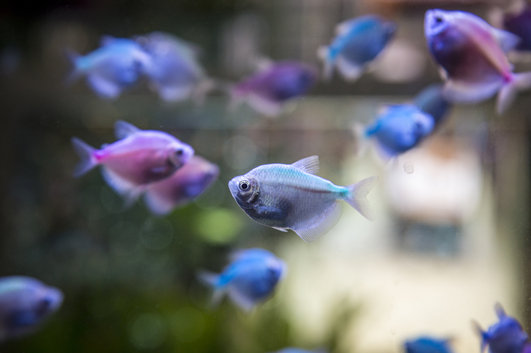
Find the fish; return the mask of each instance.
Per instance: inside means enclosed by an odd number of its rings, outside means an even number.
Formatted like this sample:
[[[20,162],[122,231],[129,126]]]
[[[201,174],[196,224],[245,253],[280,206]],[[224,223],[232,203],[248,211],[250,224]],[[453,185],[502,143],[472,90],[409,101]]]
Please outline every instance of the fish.
[[[485,332],[480,325],[474,322],[475,328],[476,331],[481,338],[481,352],[484,352],[485,348],[488,348],[489,353],[521,353],[528,340],[528,336],[518,321],[514,318],[506,314],[502,306],[499,303],[495,305],[495,311],[499,321],[489,327]]]
[[[435,125],[433,117],[422,111],[415,104],[399,104],[395,105],[389,105],[382,109],[375,121],[367,126],[364,131],[365,138],[374,139],[379,151],[384,158],[389,159],[394,158],[403,153],[419,145],[425,138],[431,134]]]
[[[382,52],[395,35],[398,26],[393,22],[374,15],[368,15],[359,17],[340,23],[336,28],[336,36],[328,47],[324,46],[319,48],[318,52],[318,56],[324,63],[323,75],[326,80],[331,79],[335,67],[343,78],[349,81],[357,80],[363,73],[368,65]]]
[[[103,145],[101,149],[95,149],[76,137],[72,138],[72,143],[81,160],[74,170],[75,178],[83,175],[97,166],[101,165],[104,179],[116,192],[124,197],[128,203],[135,201],[144,191],[148,184],[162,180],[170,176],[189,161],[194,154],[194,150],[191,146],[164,132],[153,130],[142,130],[124,121],[117,121],[115,125],[115,134],[119,141],[109,144]]]
[[[285,232],[292,230],[305,241],[312,241],[331,228],[337,218],[338,213],[337,200],[343,199],[365,217],[370,218],[368,204],[367,195],[374,185],[376,178],[371,177],[349,186],[338,186],[327,180],[315,175],[319,167],[319,160],[317,156],[311,156],[290,164],[269,164],[256,167],[244,175],[234,177],[229,181],[228,186],[233,197],[241,209],[253,220],[263,225]]]
[[[502,113],[510,106],[518,91],[527,89],[531,87],[531,72],[519,73],[512,73],[512,67],[507,58],[506,53],[515,47],[519,40],[516,36],[508,32],[494,28],[480,18],[470,13],[459,11],[445,11],[436,9],[426,11],[425,20],[425,35],[429,49],[433,57],[441,68],[445,80],[444,91],[445,98],[452,102],[459,103],[476,103],[490,98],[498,93],[496,108],[498,115]]]
[[[422,90],[414,99],[413,104],[419,108],[423,112],[431,116],[434,122],[435,128],[441,125],[445,120],[451,108],[451,103],[444,97],[443,86],[439,84],[433,84]]]
[[[190,202],[204,192],[217,178],[219,174],[219,167],[203,158],[199,156],[195,155],[171,176],[158,182],[152,183],[147,186],[144,199],[151,212],[158,215],[163,215],[168,213],[176,207],[182,206]]]
[[[412,340],[408,340],[404,342],[404,347],[405,353],[452,353],[453,351],[450,346],[450,339],[442,339],[426,336],[422,336]]]
[[[67,53],[73,67],[72,72],[66,82],[71,82],[84,75],[88,84],[96,94],[103,98],[110,99],[114,99],[121,95],[123,90],[131,86],[138,81],[145,71],[153,64],[150,56],[138,43],[133,40],[125,38],[116,38],[109,36],[104,36],[101,41],[101,47],[85,55],[81,55],[72,51]]]
[[[284,262],[269,251],[259,248],[253,248],[239,251],[232,254],[230,264],[225,268],[221,274],[216,274],[205,271],[199,272],[199,278],[201,281],[214,289],[214,293],[212,299],[212,304],[217,304],[225,294],[239,307],[245,311],[249,311],[269,298],[284,275],[286,270],[286,266]]]
[[[233,107],[242,102],[246,102],[257,112],[266,116],[272,117],[281,114],[286,103],[306,94],[317,81],[317,72],[315,68],[304,63],[293,61],[279,61],[281,62],[272,63],[263,67],[256,73],[244,79],[232,87],[230,91]]]
[[[49,317],[58,310],[62,303],[63,299],[63,293],[57,288],[45,285],[40,281],[31,277],[19,276],[0,277],[0,342],[32,333]]]
[[[517,51],[531,51],[531,5],[527,4],[520,9],[520,11],[513,13],[507,13],[504,15],[502,20],[503,24],[503,28],[507,31],[517,36],[520,40],[514,49]]]
[[[148,79],[151,87],[158,92],[160,98],[165,101],[174,102],[183,101],[190,98],[201,100],[206,93],[213,87],[213,81],[209,80],[198,60],[198,50],[194,45],[184,41],[172,35],[161,32],[153,32],[146,35],[136,37],[135,40],[150,57],[152,65],[146,66],[144,72]]]

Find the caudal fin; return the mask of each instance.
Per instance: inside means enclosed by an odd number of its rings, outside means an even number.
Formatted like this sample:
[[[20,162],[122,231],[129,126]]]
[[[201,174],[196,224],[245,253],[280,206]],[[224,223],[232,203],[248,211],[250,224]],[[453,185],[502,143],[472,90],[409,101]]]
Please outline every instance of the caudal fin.
[[[487,334],[482,328],[476,321],[472,321],[472,326],[474,330],[479,335],[481,339],[480,348],[480,352],[483,353],[486,348],[488,344],[488,338]]]
[[[531,72],[526,72],[524,73],[514,74],[512,80],[501,88],[498,95],[497,104],[497,113],[502,114],[511,104],[514,100],[518,92],[519,91],[526,90],[531,88]]]
[[[73,174],[76,178],[86,173],[97,165],[98,163],[93,155],[96,149],[87,144],[78,138],[74,137],[71,140],[76,153],[80,156],[81,160],[75,168]]]
[[[222,288],[219,288],[218,281],[219,275],[211,272],[205,271],[199,271],[197,275],[198,279],[203,283],[208,286],[214,289],[214,290],[210,304],[212,308],[213,307],[219,304],[225,292]]]
[[[323,70],[323,78],[326,82],[332,78],[333,70],[333,63],[330,59],[329,55],[329,51],[328,47],[324,46],[323,46],[318,49],[317,54],[318,58],[322,60],[324,65]]]
[[[368,203],[367,196],[368,194],[374,186],[377,180],[377,176],[373,176],[362,180],[359,182],[348,187],[350,192],[349,197],[344,199],[361,214],[365,217],[370,220],[371,219],[371,215]]]
[[[70,64],[70,71],[65,80],[65,84],[70,84],[77,80],[82,74],[80,67],[79,69],[78,60],[80,56],[81,55],[74,51],[66,48],[64,52]]]

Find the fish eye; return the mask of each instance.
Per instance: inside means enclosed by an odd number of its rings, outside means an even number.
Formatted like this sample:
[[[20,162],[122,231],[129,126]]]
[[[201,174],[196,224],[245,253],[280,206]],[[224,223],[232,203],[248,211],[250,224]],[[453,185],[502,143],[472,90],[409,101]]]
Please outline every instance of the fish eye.
[[[180,148],[175,151],[175,155],[178,157],[182,157],[184,154],[184,150],[181,148]]]
[[[239,189],[244,192],[249,190],[250,186],[250,185],[249,181],[245,180],[243,180],[239,182]]]
[[[435,16],[434,19],[436,24],[440,24],[443,23],[443,18],[440,16]]]

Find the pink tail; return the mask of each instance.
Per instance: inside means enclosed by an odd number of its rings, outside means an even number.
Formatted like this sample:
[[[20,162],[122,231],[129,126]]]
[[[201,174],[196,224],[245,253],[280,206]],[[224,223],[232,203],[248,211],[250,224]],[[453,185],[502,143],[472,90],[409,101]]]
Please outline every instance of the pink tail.
[[[502,87],[498,95],[497,104],[497,110],[498,114],[502,114],[511,104],[514,100],[518,92],[519,91],[526,90],[531,88],[531,72],[526,72],[524,73],[514,74],[511,81]]]

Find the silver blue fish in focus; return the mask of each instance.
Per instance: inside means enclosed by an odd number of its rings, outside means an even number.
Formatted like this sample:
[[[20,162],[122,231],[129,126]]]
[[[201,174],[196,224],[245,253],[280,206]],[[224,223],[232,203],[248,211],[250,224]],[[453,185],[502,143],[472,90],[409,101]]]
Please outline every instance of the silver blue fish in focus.
[[[479,324],[475,323],[476,329],[481,338],[481,352],[484,352],[485,348],[488,348],[489,353],[522,353],[524,347],[528,340],[528,336],[518,321],[514,318],[506,314],[503,308],[500,304],[496,304],[495,309],[498,318],[498,322],[488,327],[486,331],[482,330]]]
[[[214,292],[212,300],[213,304],[217,304],[225,294],[237,305],[244,310],[249,311],[258,304],[266,300],[270,297],[286,271],[286,267],[283,261],[279,259],[269,251],[258,248],[254,248],[236,252],[232,256],[232,261],[219,275],[203,271],[199,275],[200,279],[205,283],[213,288]]]
[[[324,79],[331,79],[334,67],[335,67],[344,79],[351,81],[358,79],[365,70],[367,65],[379,55],[393,37],[396,31],[396,25],[394,22],[385,20],[378,16],[372,15],[366,15],[340,23],[336,28],[337,35],[328,47],[321,47],[318,52],[318,56],[324,63]]]
[[[312,241],[325,232],[336,222],[338,213],[338,200],[344,200],[364,216],[369,218],[368,202],[366,197],[377,179],[372,177],[363,180],[356,184],[348,186],[337,186],[327,180],[314,175],[318,169],[319,165],[318,156],[311,156],[300,160],[292,164],[271,164],[259,166],[246,174],[233,178],[228,184],[231,194],[238,204],[247,215],[257,222],[284,232],[290,229],[306,241]]]
[[[206,92],[212,88],[212,81],[208,79],[203,69],[199,63],[197,56],[198,49],[193,45],[167,33],[159,32],[154,32],[146,35],[137,37],[136,40],[149,55],[151,59],[151,65],[145,67],[145,72],[153,89],[156,90],[161,98],[166,101],[182,101],[191,98],[201,100]]]
[[[444,93],[446,98],[452,102],[473,103],[485,100],[498,93],[497,104],[498,113],[505,111],[514,99],[518,91],[531,88],[531,72],[519,73],[512,73],[512,66],[507,58],[506,53],[514,48],[519,42],[518,37],[511,33],[494,28],[480,18],[470,13],[458,11],[446,11],[435,9],[426,12],[425,19],[425,34],[430,52],[442,69],[445,80]]]
[[[132,40],[105,36],[101,42],[102,46],[96,50],[84,56],[70,52],[69,56],[73,66],[73,71],[68,81],[72,81],[78,77],[85,76],[88,84],[100,97],[111,99],[117,98],[125,88],[129,87],[136,83],[145,71],[152,65],[150,56],[143,50],[139,44]]]
[[[450,339],[443,339],[427,336],[422,336],[415,339],[405,341],[404,344],[405,353],[454,353],[450,346]]]
[[[36,330],[42,322],[59,309],[63,300],[63,294],[59,289],[48,286],[33,278],[21,276],[0,277],[0,342],[12,338],[14,338],[28,334]]]
[[[73,146],[81,159],[74,172],[74,176],[79,177],[99,165],[103,166],[102,173],[107,183],[130,203],[136,200],[145,190],[148,184],[167,178],[189,161],[194,154],[193,148],[187,144],[182,142],[173,136],[162,131],[150,130],[142,130],[122,120],[115,123],[115,134],[119,140],[113,143],[104,145],[101,149],[95,149],[76,137],[72,139]]]

